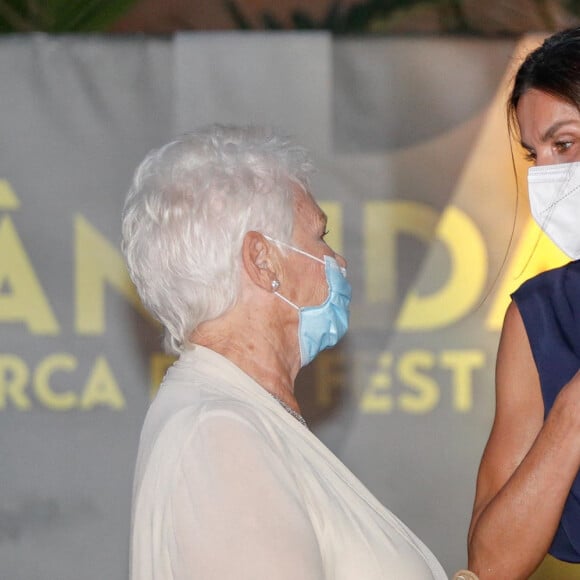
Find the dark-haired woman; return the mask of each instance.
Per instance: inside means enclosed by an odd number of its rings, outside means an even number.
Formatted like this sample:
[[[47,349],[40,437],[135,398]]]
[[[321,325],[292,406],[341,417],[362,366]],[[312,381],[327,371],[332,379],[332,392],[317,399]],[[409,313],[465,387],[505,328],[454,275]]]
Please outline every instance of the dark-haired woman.
[[[469,534],[469,567],[482,579],[509,579],[528,578],[540,564],[547,553],[564,562],[580,563],[580,374],[580,291],[580,246],[580,28],[558,32],[528,55],[518,70],[508,104],[510,127],[533,165],[528,172],[528,192],[533,217],[545,232],[573,261],[563,267],[543,273],[524,283],[514,294],[506,314],[498,351],[496,373],[496,412],[493,427],[480,465],[473,514]],[[565,578],[560,572],[550,578]]]

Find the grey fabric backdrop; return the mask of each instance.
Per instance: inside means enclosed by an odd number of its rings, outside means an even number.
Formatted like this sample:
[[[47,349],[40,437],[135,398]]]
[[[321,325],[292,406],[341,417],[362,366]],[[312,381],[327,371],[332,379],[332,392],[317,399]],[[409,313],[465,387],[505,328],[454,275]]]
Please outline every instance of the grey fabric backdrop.
[[[274,124],[312,149],[319,170],[312,189],[331,217],[331,236],[346,256],[354,286],[352,330],[339,348],[325,353],[299,376],[298,394],[313,429],[362,480],[429,545],[450,572],[465,564],[465,540],[477,466],[493,414],[493,363],[507,290],[538,269],[560,259],[548,250],[525,271],[504,269],[494,285],[513,226],[515,190],[499,91],[513,62],[515,42],[450,39],[334,39],[324,34],[190,34],[167,39],[13,37],[0,40],[0,570],[0,578],[11,580],[95,580],[124,578],[127,574],[131,479],[140,427],[153,388],[166,362],[160,353],[159,330],[138,310],[118,252],[121,206],[134,168],[148,150],[193,127],[214,122]],[[527,216],[523,203],[516,229],[515,249]],[[427,298],[439,295],[442,299],[426,305]],[[517,272],[505,283],[505,272]]]

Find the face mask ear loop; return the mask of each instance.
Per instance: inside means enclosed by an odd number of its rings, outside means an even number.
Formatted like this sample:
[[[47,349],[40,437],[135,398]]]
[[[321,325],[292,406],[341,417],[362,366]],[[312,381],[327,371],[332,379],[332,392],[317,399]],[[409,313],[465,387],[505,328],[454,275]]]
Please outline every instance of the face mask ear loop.
[[[325,264],[325,261],[305,251],[293,246],[292,245],[270,237],[270,236],[264,234],[264,238],[276,244],[278,244],[294,251],[310,258],[319,262],[320,263]]]
[[[319,262],[320,263],[325,264],[325,261],[311,254],[300,249],[284,243],[280,242],[282,244],[296,252],[301,254],[314,260]]]
[[[299,311],[301,309],[300,308],[281,294],[279,292],[275,291],[274,294],[289,305],[295,309]]]

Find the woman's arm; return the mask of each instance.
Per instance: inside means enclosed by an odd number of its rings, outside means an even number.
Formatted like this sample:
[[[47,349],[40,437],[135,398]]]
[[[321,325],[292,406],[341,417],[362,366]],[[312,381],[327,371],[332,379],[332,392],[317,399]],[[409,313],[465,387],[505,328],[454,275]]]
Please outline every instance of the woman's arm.
[[[507,310],[498,351],[496,371],[496,412],[493,427],[480,464],[473,514],[469,532],[469,569],[477,573],[480,579],[509,580],[528,577],[543,559],[553,539],[568,493],[580,466],[580,374],[576,375],[559,394],[547,419],[543,421],[544,410],[538,375],[522,319],[516,305],[512,302]]]

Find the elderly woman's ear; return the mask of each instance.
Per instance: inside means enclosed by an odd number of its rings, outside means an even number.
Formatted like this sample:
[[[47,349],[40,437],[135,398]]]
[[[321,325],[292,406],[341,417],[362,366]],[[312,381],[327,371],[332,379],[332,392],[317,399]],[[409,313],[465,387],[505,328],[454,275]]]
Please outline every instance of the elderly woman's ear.
[[[242,260],[244,268],[248,276],[253,283],[271,293],[273,287],[272,282],[278,281],[281,268],[279,258],[279,254],[276,250],[274,245],[268,242],[261,233],[255,231],[251,231],[245,234],[242,249]]]

